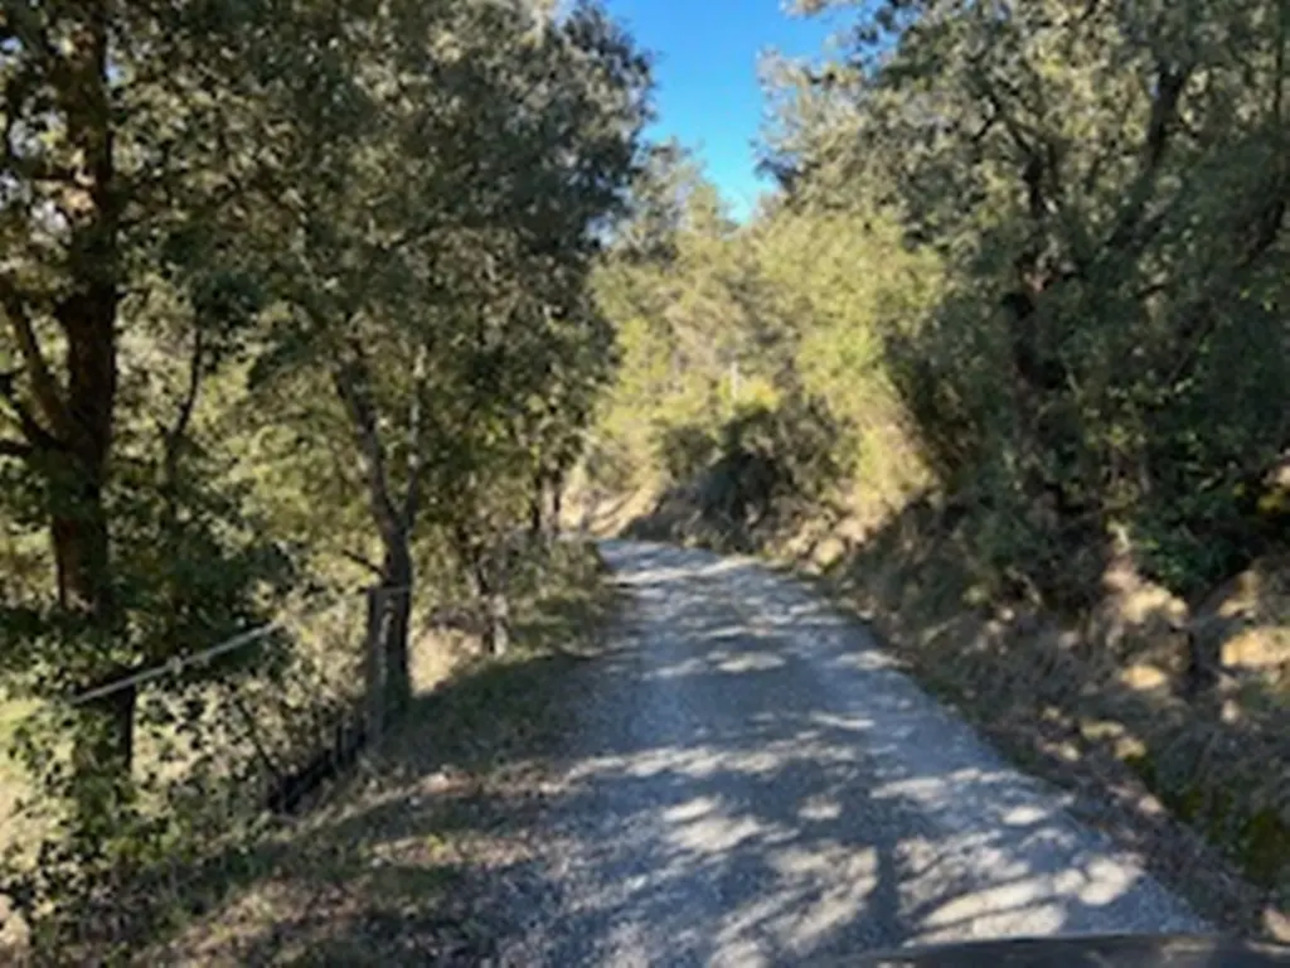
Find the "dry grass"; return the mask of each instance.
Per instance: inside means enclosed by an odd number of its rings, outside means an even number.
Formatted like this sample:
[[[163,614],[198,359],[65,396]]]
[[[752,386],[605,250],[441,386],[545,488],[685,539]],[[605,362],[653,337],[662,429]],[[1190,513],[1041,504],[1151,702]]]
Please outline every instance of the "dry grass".
[[[26,787],[22,769],[12,756],[14,734],[20,724],[35,710],[35,703],[27,700],[0,700],[0,817],[7,817]]]
[[[1205,604],[1210,612],[1228,622],[1228,634],[1222,646],[1223,661],[1226,666],[1247,671],[1267,685],[1269,691],[1283,701],[1290,698],[1290,565],[1290,559],[1270,559],[1261,561],[1220,588]]]
[[[29,834],[29,825],[17,813],[19,804],[29,788],[22,767],[12,757],[13,734],[20,724],[33,710],[34,704],[27,701],[8,700],[0,702],[0,853],[25,840]],[[0,955],[20,944],[25,936],[24,928],[11,917],[7,900],[0,895]]]
[[[22,807],[30,791],[29,777],[14,753],[14,734],[21,724],[36,711],[37,703],[27,700],[8,700],[0,702],[0,855],[18,845],[34,841],[38,826],[32,817]],[[3,925],[5,921],[3,908],[0,908],[0,946],[4,937]]]

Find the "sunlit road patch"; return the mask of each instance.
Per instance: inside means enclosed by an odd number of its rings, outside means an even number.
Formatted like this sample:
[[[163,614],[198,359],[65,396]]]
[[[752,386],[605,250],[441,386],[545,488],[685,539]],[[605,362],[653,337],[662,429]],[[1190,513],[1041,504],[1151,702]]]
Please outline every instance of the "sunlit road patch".
[[[1073,819],[1059,795],[1010,768],[969,729],[898,672],[861,629],[822,606],[800,587],[753,564],[686,550],[611,541],[602,548],[630,599],[609,656],[587,667],[588,682],[579,690],[578,729],[557,764],[567,783],[550,808],[549,906],[535,911],[528,935],[501,943],[503,963],[569,965],[781,964],[909,944],[970,938],[1120,932],[1204,931],[1206,925],[1144,872],[1137,861]]]

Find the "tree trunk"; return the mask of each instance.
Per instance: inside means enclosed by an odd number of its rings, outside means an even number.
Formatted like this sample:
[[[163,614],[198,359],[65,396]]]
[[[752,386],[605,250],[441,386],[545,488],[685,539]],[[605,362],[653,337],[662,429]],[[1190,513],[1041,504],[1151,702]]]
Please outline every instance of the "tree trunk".
[[[385,707],[388,715],[398,719],[411,703],[411,685],[409,643],[412,591],[414,571],[406,534],[400,533],[387,538],[382,571],[382,580],[379,592],[383,599],[383,613],[380,632],[385,664]]]
[[[82,688],[89,689],[110,683],[126,674],[129,667],[109,658],[121,621],[112,585],[108,523],[103,501],[103,487],[112,432],[111,417],[116,381],[114,335],[116,296],[114,291],[86,299],[75,310],[64,306],[63,320],[69,343],[69,382],[68,407],[74,429],[69,453],[55,463],[51,491],[51,533],[61,609],[82,618],[99,654],[105,658]],[[132,766],[136,688],[127,686],[83,705],[73,758],[83,807],[90,815],[103,813],[107,805],[99,797],[111,786],[128,785]]]
[[[509,650],[509,605],[503,589],[496,588],[487,596],[488,622],[486,643],[490,654],[495,657],[504,656]]]
[[[542,535],[544,526],[543,505],[545,497],[545,475],[539,470],[534,472],[531,483],[531,488],[529,496],[529,530],[532,538],[536,539]]]
[[[1188,647],[1187,662],[1183,678],[1183,694],[1186,699],[1197,704],[1211,700],[1222,679],[1222,654],[1224,641],[1229,637],[1237,623],[1224,617],[1215,615],[1199,615],[1190,622],[1186,630]]]
[[[497,576],[491,573],[489,568],[481,559],[481,563],[476,569],[477,590],[485,611],[485,620],[483,642],[485,649],[490,656],[499,657],[505,655],[509,647],[509,608],[504,589]]]
[[[380,634],[385,654],[386,709],[395,717],[408,707],[411,695],[408,642],[414,572],[409,546],[411,524],[416,512],[415,474],[409,484],[402,510],[396,508],[386,470],[386,456],[379,432],[376,408],[370,394],[371,376],[359,345],[351,341],[349,358],[335,366],[332,376],[335,387],[351,418],[368,492],[369,507],[383,546],[382,576],[380,594],[383,599]]]
[[[551,533],[553,537],[558,537],[561,530],[561,522],[563,510],[564,471],[560,470],[555,473],[551,481]]]
[[[108,81],[109,4],[90,4],[66,54],[64,81],[57,83],[57,98],[65,116],[67,141],[78,150],[81,170],[76,185],[67,187],[69,210],[74,211],[67,257],[71,288],[53,310],[65,340],[66,396],[61,401],[37,347],[26,360],[34,379],[46,384],[42,406],[61,453],[50,474],[52,540],[61,608],[83,618],[104,659],[94,670],[97,686],[125,674],[126,668],[109,657],[121,624],[111,576],[108,520],[102,499],[112,438],[117,379],[116,319],[119,300],[119,214],[122,202],[115,179],[112,117]],[[86,791],[129,788],[136,689],[123,688],[85,705],[73,757],[87,818],[108,805]]]
[[[483,646],[488,654],[497,657],[505,654],[509,645],[509,607],[501,574],[490,554],[481,550],[477,545],[466,540],[464,534],[459,530],[458,542],[459,552],[467,565],[467,573],[473,582],[476,601],[482,606],[484,626],[482,633]]]

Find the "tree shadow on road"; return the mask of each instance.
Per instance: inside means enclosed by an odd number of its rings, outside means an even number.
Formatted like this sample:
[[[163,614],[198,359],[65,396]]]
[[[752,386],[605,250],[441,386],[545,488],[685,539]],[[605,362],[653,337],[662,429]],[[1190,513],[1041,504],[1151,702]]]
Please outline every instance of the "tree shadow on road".
[[[612,649],[590,661],[568,654],[521,657],[462,676],[422,702],[409,728],[384,749],[369,790],[297,835],[302,856],[330,844],[335,867],[297,871],[294,886],[316,899],[293,923],[253,936],[237,949],[241,960],[303,963],[479,963],[564,965],[644,962],[674,964],[795,963],[893,946],[973,935],[1085,933],[1126,925],[1149,931],[1187,926],[1154,890],[1132,880],[1109,844],[1074,833],[1057,797],[1013,773],[974,737],[928,703],[854,625],[815,605],[804,592],[752,566],[691,552],[636,546],[619,554],[636,608],[620,622]]]

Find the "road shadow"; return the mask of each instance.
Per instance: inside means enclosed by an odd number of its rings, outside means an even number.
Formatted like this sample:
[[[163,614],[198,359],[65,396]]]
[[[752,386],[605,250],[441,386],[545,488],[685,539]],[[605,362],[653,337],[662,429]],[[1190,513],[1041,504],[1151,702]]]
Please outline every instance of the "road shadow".
[[[927,501],[913,501],[857,545],[845,547],[816,580],[825,594],[869,619],[924,683],[951,702],[1025,768],[1080,794],[1080,809],[1141,853],[1154,875],[1188,894],[1208,918],[1244,932],[1288,937],[1284,912],[1290,896],[1290,770],[1290,709],[1270,698],[1262,675],[1226,667],[1212,688],[1195,695],[1187,688],[1189,639],[1163,590],[1131,585],[1127,592],[1105,575],[1103,601],[1063,619],[1018,600],[1006,608],[977,594],[987,565],[975,557],[976,542],[961,508],[937,508]],[[1277,611],[1270,581],[1256,585],[1244,610],[1267,618]],[[1214,619],[1220,594],[1191,610],[1192,626],[1203,628]],[[1223,619],[1229,636],[1242,627],[1239,621]]]
[[[962,725],[931,703],[855,623],[819,605],[807,591],[748,562],[656,546],[610,545],[629,601],[605,650],[525,654],[472,669],[420,701],[409,723],[357,777],[351,794],[282,841],[276,873],[245,894],[281,892],[270,926],[253,916],[237,942],[221,947],[231,963],[358,964],[822,964],[884,947],[978,936],[1190,931],[1201,924],[1131,867],[1108,840],[1072,825],[1063,797],[1014,772]]]
[[[793,964],[843,958],[866,950],[964,937],[1180,930],[1199,926],[1186,911],[1133,871],[1107,841],[1074,826],[1058,796],[1010,770],[969,731],[931,703],[854,624],[816,604],[808,593],[748,563],[657,546],[609,545],[608,554],[633,605],[620,620],[610,647],[592,659],[570,654],[521,657],[462,676],[423,701],[409,728],[383,750],[370,791],[299,833],[291,846],[304,857],[330,848],[335,864],[296,871],[294,887],[313,900],[237,948],[240,960],[312,964],[362,963],[627,964]]]
[[[1013,773],[987,748],[928,702],[856,626],[753,564],[664,548],[629,547],[630,586],[649,622],[622,630],[630,645],[601,670],[604,708],[629,709],[651,680],[662,683],[688,707],[654,721],[641,738],[604,729],[584,729],[592,744],[572,769],[585,786],[586,812],[611,818],[598,843],[621,844],[639,820],[641,845],[611,849],[597,864],[610,872],[578,938],[606,938],[623,921],[644,922],[700,962],[737,952],[742,941],[785,961],[911,940],[935,940],[958,933],[1085,932],[1123,924],[1150,931],[1189,923],[1155,894],[1128,881],[1110,844],[1075,834],[1059,799]],[[716,936],[680,942],[693,918],[695,885],[708,885],[714,899]],[[655,663],[635,662],[663,627],[680,646]],[[615,856],[651,858],[651,877],[615,876]],[[912,763],[903,750],[928,746],[943,748]],[[576,947],[556,950],[551,959],[588,956]],[[750,716],[714,716],[713,709],[756,711]],[[704,608],[701,601],[724,598],[726,609]],[[637,708],[634,718],[650,722],[650,710]]]

